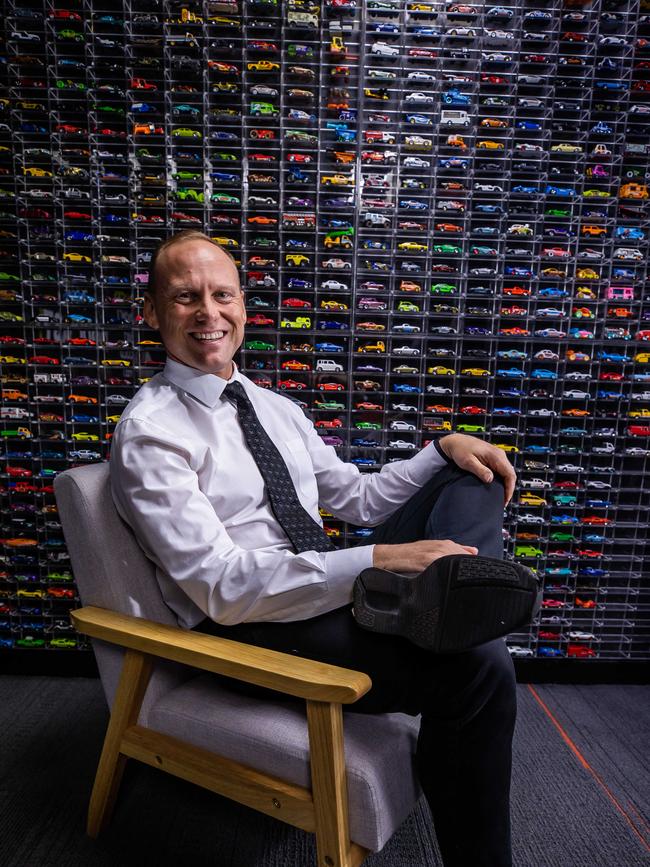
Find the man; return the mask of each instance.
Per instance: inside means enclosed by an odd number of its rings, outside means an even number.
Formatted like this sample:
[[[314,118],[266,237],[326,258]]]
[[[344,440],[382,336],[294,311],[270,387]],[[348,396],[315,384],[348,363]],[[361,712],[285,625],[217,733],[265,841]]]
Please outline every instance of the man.
[[[164,371],[143,386],[125,411],[115,431],[110,462],[113,494],[118,510],[133,529],[145,553],[156,563],[162,594],[182,625],[367,672],[374,686],[354,707],[355,713],[401,711],[422,715],[416,760],[422,786],[429,803],[446,867],[507,867],[511,864],[509,813],[511,741],[516,711],[512,663],[503,640],[490,641],[472,650],[451,655],[431,654],[402,638],[361,630],[350,611],[354,578],[367,566],[417,574],[446,553],[502,555],[501,528],[503,505],[512,495],[516,476],[502,451],[478,439],[455,434],[443,437],[408,460],[386,464],[379,473],[364,475],[324,444],[298,406],[285,397],[258,387],[240,373],[232,360],[243,339],[246,314],[236,266],[231,257],[203,234],[189,230],[164,241],[152,258],[144,311],[147,323],[159,331],[169,358]],[[319,503],[340,519],[377,528],[370,544],[335,551],[320,528]],[[284,490],[280,498],[274,488],[274,478]]]

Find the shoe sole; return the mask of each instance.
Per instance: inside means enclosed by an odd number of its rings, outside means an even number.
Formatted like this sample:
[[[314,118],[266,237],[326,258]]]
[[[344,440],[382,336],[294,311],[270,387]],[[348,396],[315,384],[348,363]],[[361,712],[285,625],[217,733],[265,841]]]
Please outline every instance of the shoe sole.
[[[524,627],[535,617],[541,605],[541,590],[535,574],[523,565],[491,558],[466,555],[448,555],[437,560],[419,575],[406,575],[375,568],[366,569],[357,578],[354,588],[353,614],[359,625],[372,631],[403,636],[419,646],[436,653],[454,653],[469,649]]]

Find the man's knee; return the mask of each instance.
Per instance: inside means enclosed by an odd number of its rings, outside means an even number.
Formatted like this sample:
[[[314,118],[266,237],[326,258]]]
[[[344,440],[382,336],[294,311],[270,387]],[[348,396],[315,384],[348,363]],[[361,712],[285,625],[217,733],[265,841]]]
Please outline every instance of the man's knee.
[[[503,556],[503,532],[504,485],[500,477],[489,483],[482,482],[474,474],[457,469],[451,476],[429,515],[425,528],[426,538],[449,538],[461,544],[477,546],[481,555],[499,558]]]

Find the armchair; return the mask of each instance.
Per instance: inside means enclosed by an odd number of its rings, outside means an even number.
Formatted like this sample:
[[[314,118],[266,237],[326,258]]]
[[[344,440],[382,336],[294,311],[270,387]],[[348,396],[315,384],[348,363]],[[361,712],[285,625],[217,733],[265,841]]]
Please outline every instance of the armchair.
[[[318,867],[358,867],[371,852],[379,851],[415,805],[420,793],[412,762],[418,730],[417,720],[402,714],[367,715],[353,713],[353,703],[372,687],[366,674],[179,628],[159,591],[153,564],[147,559],[113,505],[106,463],[65,471],[54,481],[57,503],[83,607],[71,613],[75,629],[91,638],[111,715],[90,801],[87,831],[94,838],[109,824],[127,758],[133,758],[316,834]],[[215,673],[284,692],[286,699],[266,700],[249,697],[226,688]],[[352,706],[344,715],[342,705]]]

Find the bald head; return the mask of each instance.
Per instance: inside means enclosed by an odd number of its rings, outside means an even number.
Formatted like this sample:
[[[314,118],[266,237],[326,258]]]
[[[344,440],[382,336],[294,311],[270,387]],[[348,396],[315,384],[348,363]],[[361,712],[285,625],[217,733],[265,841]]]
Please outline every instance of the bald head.
[[[225,262],[229,263],[237,274],[237,280],[239,280],[237,264],[230,253],[202,232],[195,230],[183,230],[162,241],[154,250],[149,266],[149,275],[147,287],[147,292],[153,296],[164,282],[164,277],[169,261],[169,252],[173,250],[179,245],[191,244],[192,249],[197,250],[196,242],[202,242],[209,245],[214,250],[222,254]]]

